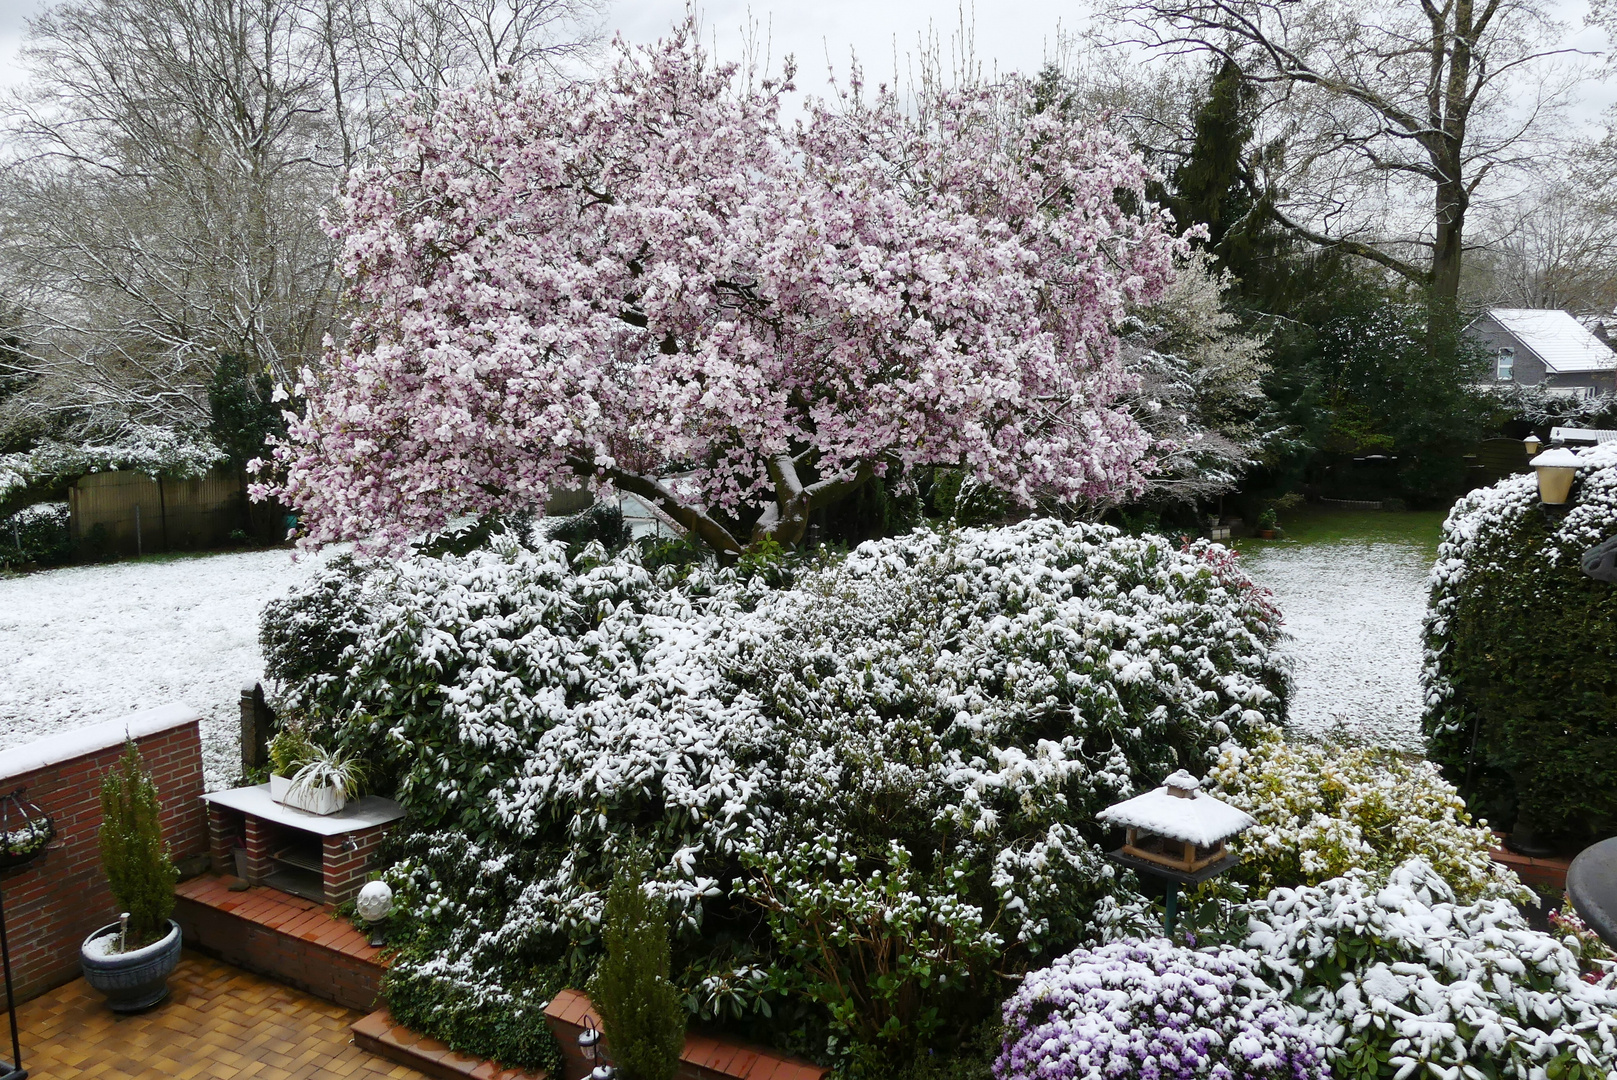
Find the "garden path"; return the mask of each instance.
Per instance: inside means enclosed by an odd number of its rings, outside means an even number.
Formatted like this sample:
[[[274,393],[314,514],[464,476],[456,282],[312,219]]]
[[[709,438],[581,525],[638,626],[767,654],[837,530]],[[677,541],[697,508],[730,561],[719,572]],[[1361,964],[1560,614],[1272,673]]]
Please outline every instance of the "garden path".
[[[1290,638],[1285,648],[1295,664],[1296,691],[1288,725],[1301,734],[1345,738],[1414,753],[1424,752],[1420,721],[1421,622],[1426,602],[1426,586],[1443,514],[1334,511],[1297,512],[1285,519],[1287,538],[1279,541],[1240,541],[1247,572],[1275,592]]]

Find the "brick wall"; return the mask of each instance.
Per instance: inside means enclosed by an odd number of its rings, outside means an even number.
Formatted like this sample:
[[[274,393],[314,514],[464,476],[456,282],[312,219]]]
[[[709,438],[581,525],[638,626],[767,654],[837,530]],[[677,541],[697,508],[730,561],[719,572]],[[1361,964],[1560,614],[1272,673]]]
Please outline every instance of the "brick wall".
[[[78,977],[80,942],[93,930],[118,918],[100,866],[97,831],[101,821],[99,793],[101,779],[122,753],[126,733],[135,740],[162,798],[164,832],[176,861],[207,851],[198,713],[184,706],[167,706],[0,752],[0,795],[20,788],[53,819],[56,835],[43,856],[28,865],[0,872],[15,984],[21,1001]]]

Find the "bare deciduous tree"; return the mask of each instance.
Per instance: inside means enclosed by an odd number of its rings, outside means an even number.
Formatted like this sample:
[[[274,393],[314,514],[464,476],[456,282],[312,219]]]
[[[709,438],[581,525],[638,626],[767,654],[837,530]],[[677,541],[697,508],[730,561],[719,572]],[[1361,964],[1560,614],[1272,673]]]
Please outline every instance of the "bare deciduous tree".
[[[78,388],[81,401],[170,422],[207,416],[207,384],[217,356],[230,352],[279,377],[317,357],[333,317],[334,249],[319,221],[346,170],[362,162],[370,145],[391,133],[390,113],[407,94],[430,103],[446,88],[506,70],[518,78],[551,73],[596,36],[597,0],[68,0],[32,20],[24,55],[29,80],[9,104],[3,179],[9,193],[0,227],[0,290],[24,307],[30,370]]]
[[[1548,121],[1566,99],[1573,77],[1556,66],[1559,27],[1535,0],[1122,0],[1109,11],[1114,21],[1138,31],[1132,42],[1170,53],[1205,52],[1236,60],[1251,80],[1270,89],[1268,125],[1283,128],[1289,154],[1267,159],[1279,172],[1249,178],[1274,200],[1276,220],[1300,237],[1371,260],[1426,289],[1430,300],[1429,348],[1442,348],[1456,308],[1467,218],[1485,185],[1539,159]]]

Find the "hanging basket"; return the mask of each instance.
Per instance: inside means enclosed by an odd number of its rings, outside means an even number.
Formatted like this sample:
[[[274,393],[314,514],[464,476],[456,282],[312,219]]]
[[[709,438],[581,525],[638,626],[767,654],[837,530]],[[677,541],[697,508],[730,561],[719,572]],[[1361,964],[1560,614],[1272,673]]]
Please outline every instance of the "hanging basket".
[[[55,834],[52,819],[37,805],[26,799],[22,788],[0,798],[0,870],[27,864],[44,853],[47,845]]]

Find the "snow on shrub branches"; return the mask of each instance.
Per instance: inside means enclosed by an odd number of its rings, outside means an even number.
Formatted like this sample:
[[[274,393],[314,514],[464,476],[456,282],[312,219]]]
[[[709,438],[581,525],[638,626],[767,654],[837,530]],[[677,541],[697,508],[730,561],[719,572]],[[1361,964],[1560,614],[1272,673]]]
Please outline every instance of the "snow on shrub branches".
[[[1384,882],[1367,871],[1355,871],[1313,887],[1277,890],[1266,899],[1251,902],[1251,934],[1246,943],[1267,971],[1322,1029],[1335,1073],[1352,1077],[1543,1080],[1547,1077],[1607,1077],[1617,1068],[1617,994],[1609,974],[1593,985],[1582,977],[1577,954],[1551,935],[1531,929],[1512,903],[1496,898],[1460,905],[1444,880],[1421,858],[1398,867]]]
[[[1279,995],[1260,980],[1251,957],[1236,948],[1192,951],[1161,940],[1124,941],[1070,954],[1027,976],[1020,990],[1004,1005],[1005,1044],[993,1070],[997,1080],[1112,1080],[1129,1076],[1164,1080],[1324,1080],[1329,1076],[1315,1029],[1298,1022]]]
[[[596,550],[569,569],[556,543],[525,550],[506,537],[491,551],[373,565],[364,586],[325,580],[266,613],[266,646],[273,666],[303,647],[292,608],[328,604],[347,641],[340,660],[300,674],[283,698],[401,777],[400,792],[430,851],[393,874],[445,936],[433,968],[487,994],[513,994],[527,965],[591,956],[610,862],[633,831],[654,846],[656,887],[672,903],[682,940],[683,982],[698,1010],[756,1012],[767,995],[817,1005],[841,1042],[913,1041],[1001,994],[999,974],[1082,938],[1087,913],[1111,880],[1092,814],[1181,766],[1203,770],[1216,746],[1281,719],[1285,679],[1272,645],[1279,629],[1248,580],[1203,543],[1183,552],[1162,540],[1043,520],[994,531],[923,532],[872,544],[774,594],[701,573],[682,584]],[[530,879],[504,882],[514,850],[534,854]],[[846,977],[885,966],[886,979]]]
[[[1276,731],[1250,746],[1227,746],[1210,774],[1214,794],[1251,814],[1258,823],[1230,843],[1242,859],[1231,875],[1264,893],[1277,886],[1313,885],[1358,868],[1384,876],[1418,853],[1467,901],[1490,895],[1527,901],[1531,896],[1512,872],[1489,857],[1496,840],[1484,823],[1474,822],[1453,785],[1444,780],[1435,764],[1425,761],[1407,762],[1401,755],[1371,747],[1286,743]]]
[[[1118,400],[1129,382],[1118,360],[1115,329],[1129,304],[1160,296],[1184,247],[1144,193],[1149,171],[1122,139],[1037,104],[1033,83],[1021,78],[929,95],[908,113],[888,87],[867,98],[858,78],[837,103],[809,101],[807,121],[788,131],[778,116],[791,80],[758,82],[703,56],[690,19],[657,47],[622,50],[609,76],[552,87],[497,86],[448,100],[435,116],[410,118],[397,156],[350,183],[335,230],[356,322],[308,393],[309,411],[276,453],[285,481],[265,487],[302,512],[310,543],[379,537],[397,544],[458,514],[543,504],[548,491],[589,479],[651,498],[715,550],[738,551],[760,510],[753,538],[796,544],[811,513],[890,469],[949,463],[1020,499],[1098,500],[1139,489],[1149,440]]]

